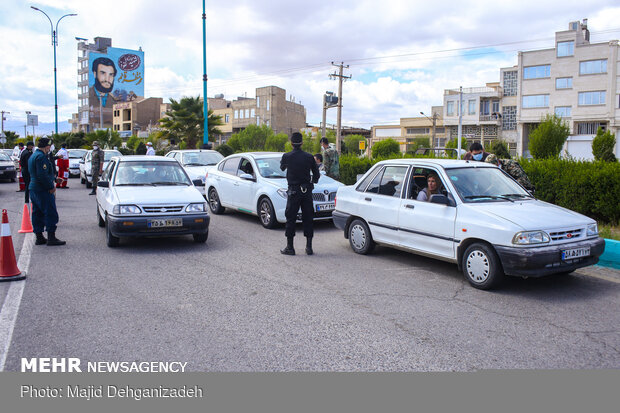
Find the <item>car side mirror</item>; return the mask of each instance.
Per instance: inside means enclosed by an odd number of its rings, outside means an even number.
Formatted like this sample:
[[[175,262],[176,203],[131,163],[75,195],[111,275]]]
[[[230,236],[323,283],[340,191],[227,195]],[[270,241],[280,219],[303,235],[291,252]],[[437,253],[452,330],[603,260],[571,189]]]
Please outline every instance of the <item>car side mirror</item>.
[[[240,178],[246,180],[254,182],[256,182],[256,178],[250,174],[245,173],[241,175],[240,174]]]
[[[109,188],[109,181],[99,181],[97,184],[98,187]]]
[[[79,162],[80,164],[84,164],[85,163],[84,159],[80,159]]]
[[[192,180],[192,182],[194,185],[195,186],[205,186],[205,183],[200,179],[196,179]]]
[[[451,200],[448,196],[441,194],[432,194],[430,198],[430,203],[440,204],[450,206],[455,206],[454,201]]]

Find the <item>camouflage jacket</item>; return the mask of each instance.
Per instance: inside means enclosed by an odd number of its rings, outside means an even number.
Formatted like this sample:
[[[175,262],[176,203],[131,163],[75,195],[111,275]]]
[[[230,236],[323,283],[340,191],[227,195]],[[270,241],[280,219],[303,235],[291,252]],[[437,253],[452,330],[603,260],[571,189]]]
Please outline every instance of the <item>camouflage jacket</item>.
[[[339,175],[339,157],[338,153],[331,143],[328,148],[323,150],[323,164],[326,175],[334,179],[338,180],[340,176]]]
[[[101,169],[104,162],[104,151],[99,148],[100,149],[94,150],[92,151],[92,155],[91,162],[92,172],[90,173],[95,173],[95,171],[99,172]]]
[[[516,160],[508,159],[500,159],[501,168],[512,177],[520,184],[529,191],[534,190],[534,187],[523,169],[520,165]]]

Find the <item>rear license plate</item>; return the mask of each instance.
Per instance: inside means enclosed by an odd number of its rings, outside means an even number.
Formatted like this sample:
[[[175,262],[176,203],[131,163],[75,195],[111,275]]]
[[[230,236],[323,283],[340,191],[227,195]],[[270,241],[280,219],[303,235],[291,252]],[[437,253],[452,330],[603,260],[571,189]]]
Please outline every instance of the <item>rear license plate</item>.
[[[562,252],[562,260],[568,260],[577,258],[586,257],[590,255],[590,247],[587,247],[583,248],[579,248],[564,250]]]
[[[148,228],[152,228],[173,227],[181,227],[183,224],[182,218],[175,218],[171,219],[158,219],[148,220],[147,223]]]
[[[319,211],[327,211],[334,210],[335,208],[335,204],[333,203],[329,203],[331,204],[321,204],[316,206],[316,210]]]

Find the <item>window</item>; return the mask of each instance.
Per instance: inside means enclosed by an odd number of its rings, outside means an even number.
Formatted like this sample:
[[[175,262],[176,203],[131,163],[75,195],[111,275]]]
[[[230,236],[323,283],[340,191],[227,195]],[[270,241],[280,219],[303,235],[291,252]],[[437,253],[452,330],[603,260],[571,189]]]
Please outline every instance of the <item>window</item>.
[[[481,100],[480,103],[480,115],[489,115],[490,113],[490,105],[488,100]]]
[[[473,115],[475,114],[476,100],[474,99],[468,101],[468,113],[469,115]]]
[[[598,60],[586,61],[580,62],[580,75],[596,74],[603,73],[607,73],[607,59]]]
[[[574,55],[574,41],[565,41],[563,42],[558,42],[557,45],[557,57],[572,56]]]
[[[577,122],[576,125],[577,135],[592,135],[596,134],[599,127],[605,132],[607,128],[607,124],[600,122]]]
[[[535,66],[525,67],[523,70],[523,79],[529,79],[546,78],[550,77],[550,65],[543,65],[539,66]]]
[[[234,118],[237,119],[239,118],[239,112],[240,111],[236,110],[234,112]]]
[[[559,78],[556,78],[556,89],[568,89],[572,88],[572,77],[563,77]]]
[[[492,103],[492,113],[494,114],[499,113],[499,100],[493,100]]]
[[[266,110],[269,111],[270,109],[270,101],[268,98],[266,101]]]
[[[507,71],[503,73],[503,92],[504,96],[517,96],[517,71]]]
[[[593,91],[591,92],[579,92],[578,99],[579,105],[594,105],[605,104],[606,96],[606,91]]]
[[[446,110],[447,116],[453,116],[454,114],[454,101],[448,101],[447,104],[447,108]]]
[[[555,115],[556,115],[563,118],[571,117],[571,106],[557,106],[559,107],[555,107]]]
[[[530,108],[549,107],[549,97],[548,93],[543,95],[535,95],[523,96],[522,105],[523,108]]]
[[[394,197],[400,197],[401,192],[408,168],[405,166],[386,166],[383,173],[378,174],[373,180],[368,189],[367,192],[371,192]]]
[[[244,112],[244,118],[248,118],[249,116],[249,109],[245,109]]]
[[[250,110],[250,116],[251,118],[255,116],[255,110],[256,109],[252,108]]]
[[[260,124],[260,116],[257,116],[256,119],[256,125],[259,126]]]
[[[259,107],[260,107],[260,98],[258,95],[256,98],[256,106]]]
[[[236,157],[235,157],[228,160],[223,164],[222,171],[229,174],[236,175],[237,169],[239,164],[240,158]]]
[[[406,133],[407,135],[420,134],[428,134],[429,132],[429,128],[425,128],[421,127],[423,128],[408,128],[406,129]]]
[[[225,114],[225,123],[229,123],[230,121],[230,116],[229,114]]]
[[[252,165],[248,159],[244,158],[242,158],[240,164],[239,163],[239,168],[237,172],[237,176],[240,176],[244,174],[249,174],[253,176],[254,176],[254,173]]]

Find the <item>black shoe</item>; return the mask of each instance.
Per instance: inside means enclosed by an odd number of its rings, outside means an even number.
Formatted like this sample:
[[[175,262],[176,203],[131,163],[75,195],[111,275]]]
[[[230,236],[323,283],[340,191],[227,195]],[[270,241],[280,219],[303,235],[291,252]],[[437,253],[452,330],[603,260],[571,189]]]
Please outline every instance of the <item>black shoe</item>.
[[[295,255],[295,251],[294,249],[287,246],[283,249],[280,250],[281,254],[288,255]]]
[[[90,195],[96,195],[96,193],[97,192],[93,191],[88,194]]]
[[[43,235],[42,233],[36,233],[36,238],[35,245],[42,245],[47,244],[47,240]]]
[[[313,249],[311,248],[305,248],[305,251],[307,255],[313,255]]]
[[[47,245],[50,246],[56,246],[65,245],[66,243],[66,241],[64,241],[57,239],[54,232],[48,232],[48,236]]]

